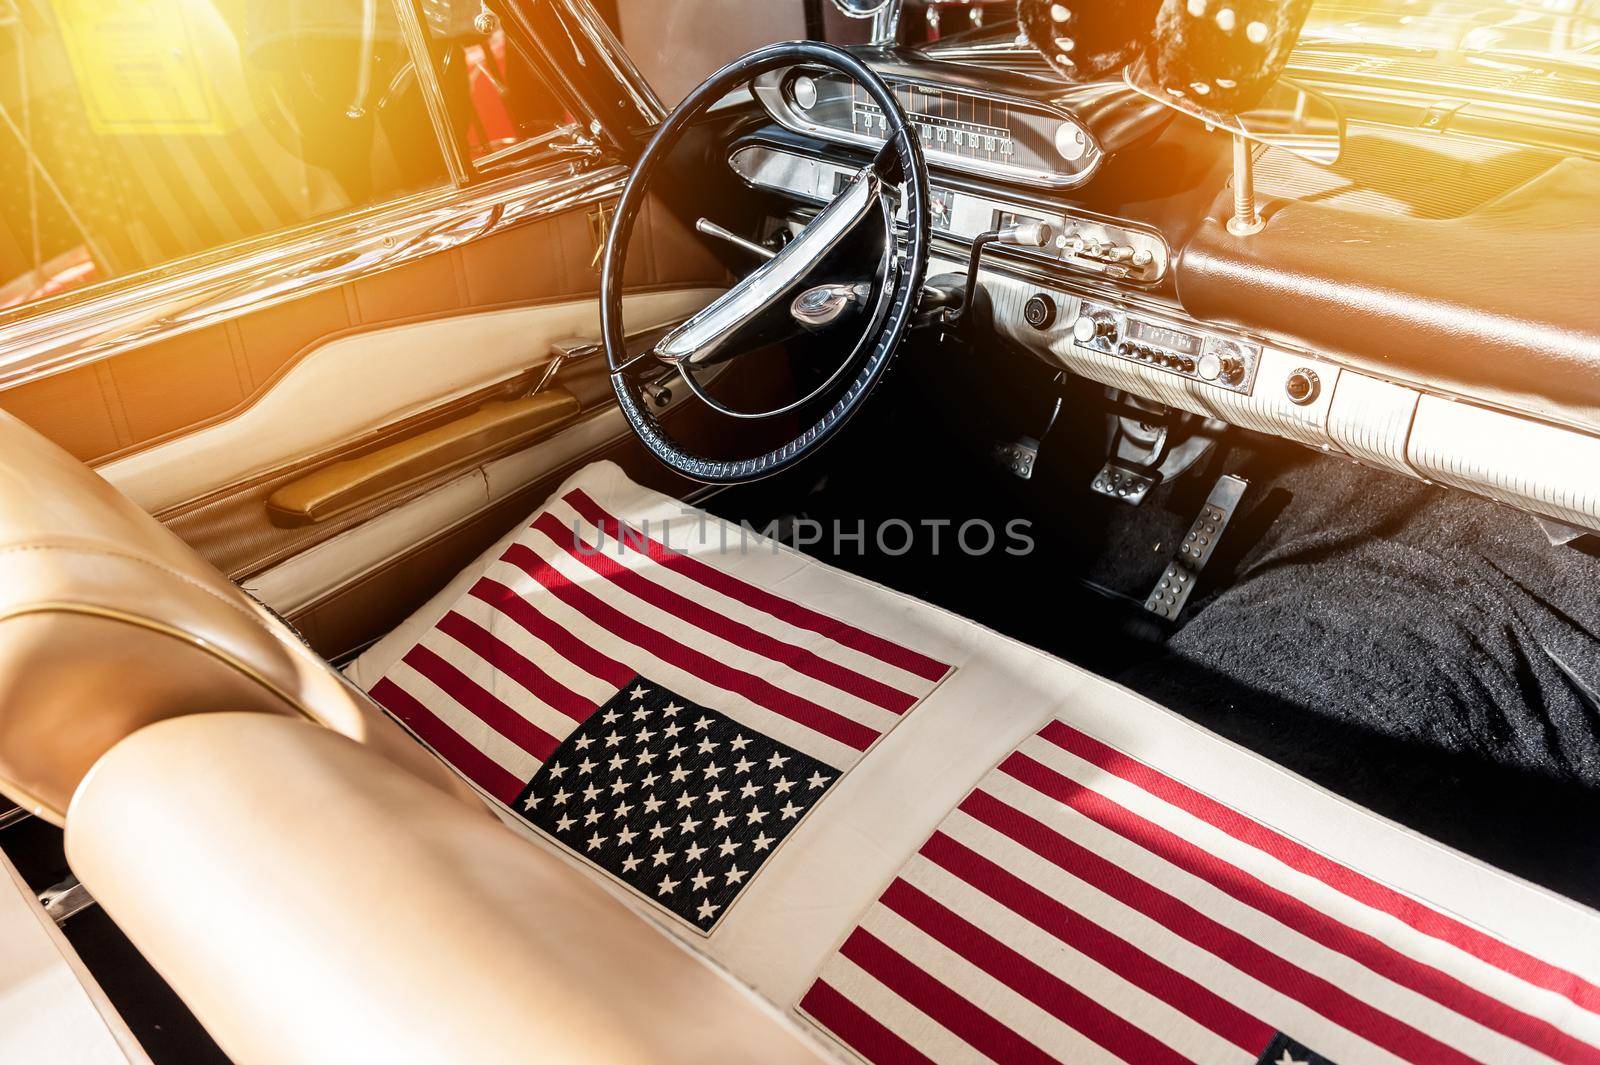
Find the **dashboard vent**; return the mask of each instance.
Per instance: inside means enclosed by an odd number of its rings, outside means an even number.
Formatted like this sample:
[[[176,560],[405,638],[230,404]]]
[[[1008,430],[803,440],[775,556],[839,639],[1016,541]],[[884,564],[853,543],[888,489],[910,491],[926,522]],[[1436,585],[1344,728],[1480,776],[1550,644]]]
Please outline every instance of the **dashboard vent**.
[[[1560,159],[1554,154],[1463,138],[1393,134],[1376,130],[1350,129],[1340,161],[1332,168],[1315,165],[1284,151],[1269,148],[1260,153],[1256,165],[1256,185],[1258,196],[1327,204],[1353,210],[1426,219],[1449,219],[1463,216],[1545,172]]]

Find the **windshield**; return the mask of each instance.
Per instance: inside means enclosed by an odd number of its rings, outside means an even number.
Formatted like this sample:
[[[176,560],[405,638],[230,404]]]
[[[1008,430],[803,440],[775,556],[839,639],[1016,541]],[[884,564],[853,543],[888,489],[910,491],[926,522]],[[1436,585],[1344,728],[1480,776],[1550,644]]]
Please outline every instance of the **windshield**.
[[[1474,0],[1317,0],[1300,35],[1303,48],[1324,42],[1363,46],[1414,48],[1438,52],[1489,53],[1600,63],[1600,0],[1533,0],[1488,5]]]

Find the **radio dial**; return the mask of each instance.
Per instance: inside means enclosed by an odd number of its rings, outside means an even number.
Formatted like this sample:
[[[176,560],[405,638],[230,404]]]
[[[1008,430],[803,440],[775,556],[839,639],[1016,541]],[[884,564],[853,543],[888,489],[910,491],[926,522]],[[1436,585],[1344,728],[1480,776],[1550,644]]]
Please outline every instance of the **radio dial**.
[[[1073,324],[1073,337],[1081,344],[1088,344],[1097,339],[1108,338],[1116,333],[1116,323],[1112,315],[1099,311],[1080,316]]]

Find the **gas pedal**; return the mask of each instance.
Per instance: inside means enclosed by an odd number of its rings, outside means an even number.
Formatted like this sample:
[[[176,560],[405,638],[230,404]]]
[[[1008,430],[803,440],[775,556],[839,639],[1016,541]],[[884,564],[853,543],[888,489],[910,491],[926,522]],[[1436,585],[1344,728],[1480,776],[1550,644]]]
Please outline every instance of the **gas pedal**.
[[[1095,492],[1134,506],[1140,505],[1146,496],[1160,481],[1159,474],[1141,472],[1113,458],[1098,472],[1090,486]]]
[[[1171,622],[1178,617],[1192,592],[1198,576],[1214,552],[1248,485],[1246,480],[1234,475],[1224,475],[1219,478],[1179,547],[1178,557],[1169,563],[1161,578],[1144,603],[1144,609]]]

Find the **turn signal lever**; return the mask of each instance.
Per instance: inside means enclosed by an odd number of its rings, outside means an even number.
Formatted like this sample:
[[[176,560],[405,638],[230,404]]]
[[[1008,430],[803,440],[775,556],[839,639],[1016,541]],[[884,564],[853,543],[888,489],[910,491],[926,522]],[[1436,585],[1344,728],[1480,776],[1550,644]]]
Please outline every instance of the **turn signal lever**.
[[[946,313],[946,324],[952,327],[956,326],[973,305],[978,278],[980,259],[985,248],[994,243],[1013,246],[1038,248],[1047,245],[1054,235],[1053,227],[1045,221],[1029,220],[979,234],[973,241],[970,255],[962,300],[959,306]]]

